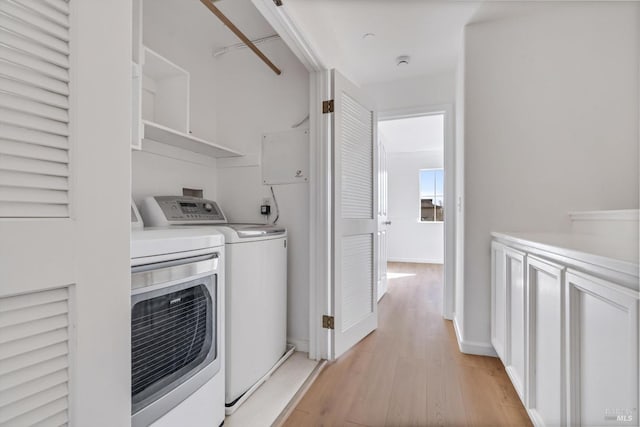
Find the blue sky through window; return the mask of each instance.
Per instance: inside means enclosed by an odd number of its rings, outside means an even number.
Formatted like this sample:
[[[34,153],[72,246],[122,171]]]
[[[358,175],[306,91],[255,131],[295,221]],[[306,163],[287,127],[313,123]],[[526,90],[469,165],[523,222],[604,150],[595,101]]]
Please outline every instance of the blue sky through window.
[[[444,193],[444,174],[442,169],[428,169],[424,170],[420,170],[420,198],[434,198],[437,194],[441,200]]]

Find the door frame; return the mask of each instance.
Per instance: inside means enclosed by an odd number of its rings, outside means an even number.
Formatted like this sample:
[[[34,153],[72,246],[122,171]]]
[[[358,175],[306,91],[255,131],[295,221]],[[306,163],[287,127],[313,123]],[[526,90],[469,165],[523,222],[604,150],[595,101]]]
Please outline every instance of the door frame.
[[[442,315],[446,320],[452,320],[454,316],[455,300],[455,246],[456,242],[455,225],[456,206],[455,201],[455,152],[453,106],[449,104],[438,104],[434,105],[426,105],[408,108],[381,111],[378,115],[378,122],[392,120],[444,114],[444,164],[445,178],[444,187],[445,209],[444,232],[444,269]]]
[[[310,192],[309,231],[309,358],[314,360],[329,359],[331,354],[331,343],[329,330],[322,327],[322,315],[332,315],[331,275],[331,254],[332,229],[331,216],[332,209],[331,188],[331,144],[329,144],[331,132],[331,114],[322,114],[322,101],[330,99],[331,93],[330,68],[320,55],[317,49],[299,28],[293,20],[286,4],[276,5],[273,0],[251,0],[254,5],[309,72],[310,80],[310,108],[309,112],[310,160],[309,188]]]
[[[330,99],[330,69],[333,64],[329,64],[320,54],[317,48],[298,26],[293,18],[285,1],[279,6],[272,0],[251,0],[254,5],[308,71],[310,76],[310,174],[309,187],[310,191],[309,244],[310,255],[309,268],[309,358],[315,360],[330,359],[331,347],[329,330],[322,327],[322,315],[332,315],[331,274],[332,205],[331,196],[331,144],[328,143],[331,132],[331,114],[322,114],[321,107],[322,101]],[[450,169],[449,182],[444,182],[449,191],[445,190],[446,208],[449,212],[449,227],[445,226],[445,292],[443,308],[445,318],[452,319],[454,306],[455,238],[455,181],[455,155],[453,133],[454,116],[452,105],[440,105],[393,111],[386,114],[424,114],[425,108],[431,111],[437,110],[445,112],[445,168]]]

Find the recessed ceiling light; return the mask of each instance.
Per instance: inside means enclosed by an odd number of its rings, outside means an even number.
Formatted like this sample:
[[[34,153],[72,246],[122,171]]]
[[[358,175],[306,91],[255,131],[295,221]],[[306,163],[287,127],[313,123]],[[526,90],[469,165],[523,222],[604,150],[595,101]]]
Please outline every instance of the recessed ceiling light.
[[[398,67],[402,66],[406,66],[409,65],[410,61],[410,56],[406,55],[401,55],[403,56],[398,56],[396,59],[396,63]]]
[[[364,39],[370,39],[374,37],[375,37],[375,33],[368,32],[366,33],[361,37]]]

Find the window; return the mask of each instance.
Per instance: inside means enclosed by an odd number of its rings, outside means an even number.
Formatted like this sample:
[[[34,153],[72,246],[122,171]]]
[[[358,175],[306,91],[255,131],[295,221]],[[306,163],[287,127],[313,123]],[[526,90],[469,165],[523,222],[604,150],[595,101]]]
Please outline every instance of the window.
[[[439,222],[444,221],[444,173],[443,169],[424,169],[419,172],[420,208],[420,221],[425,222]]]

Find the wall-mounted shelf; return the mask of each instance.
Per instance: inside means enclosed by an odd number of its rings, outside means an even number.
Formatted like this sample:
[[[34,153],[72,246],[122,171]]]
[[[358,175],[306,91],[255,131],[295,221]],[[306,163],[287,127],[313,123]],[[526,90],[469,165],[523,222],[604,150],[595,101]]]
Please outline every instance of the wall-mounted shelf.
[[[241,153],[206,140],[194,136],[189,133],[189,92],[190,76],[188,71],[182,68],[161,55],[145,46],[141,46],[142,57],[141,66],[134,63],[134,110],[140,114],[142,119],[142,126],[140,138],[132,137],[132,149],[143,149],[142,144],[143,139],[157,142],[214,158],[241,157]]]
[[[239,157],[244,155],[243,154],[233,150],[203,139],[195,137],[189,134],[181,132],[147,120],[143,120],[144,128],[144,139],[151,140],[215,158]]]

